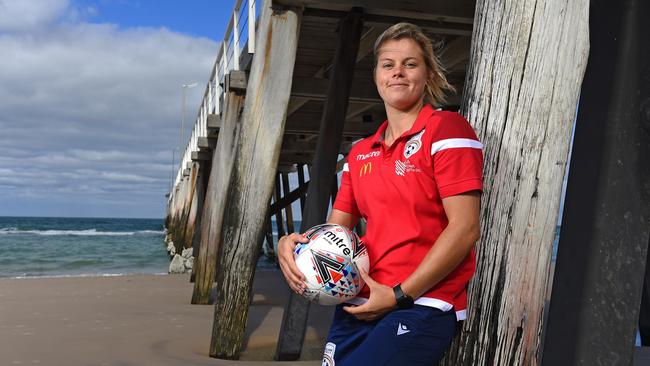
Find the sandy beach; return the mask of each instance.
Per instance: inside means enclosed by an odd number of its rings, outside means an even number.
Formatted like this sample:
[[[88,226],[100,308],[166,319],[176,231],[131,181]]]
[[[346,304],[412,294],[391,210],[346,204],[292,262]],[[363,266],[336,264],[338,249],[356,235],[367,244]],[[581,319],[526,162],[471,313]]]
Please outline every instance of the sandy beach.
[[[0,279],[0,352],[2,365],[226,365],[320,365],[320,357],[333,309],[312,304],[302,359],[296,362],[272,362],[282,317],[283,307],[288,291],[280,273],[276,271],[258,271],[254,284],[254,298],[249,313],[245,342],[240,361],[228,361],[213,359],[208,356],[214,306],[210,305],[190,305],[193,284],[189,283],[189,275],[137,275],[106,277],[88,277]]]

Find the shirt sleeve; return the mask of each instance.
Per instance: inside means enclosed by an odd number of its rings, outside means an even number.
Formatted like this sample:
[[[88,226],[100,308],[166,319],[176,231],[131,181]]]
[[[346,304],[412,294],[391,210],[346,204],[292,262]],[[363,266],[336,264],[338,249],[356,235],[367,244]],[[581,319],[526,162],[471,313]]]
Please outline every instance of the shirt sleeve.
[[[459,114],[454,113],[440,123],[440,127],[432,141],[431,152],[433,158],[434,176],[436,180],[441,198],[448,197],[475,190],[482,191],[483,147],[469,123]]]
[[[353,188],[350,176],[349,167],[347,161],[344,165],[341,179],[341,183],[334,203],[333,208],[347,213],[355,215],[361,217],[355,198]]]

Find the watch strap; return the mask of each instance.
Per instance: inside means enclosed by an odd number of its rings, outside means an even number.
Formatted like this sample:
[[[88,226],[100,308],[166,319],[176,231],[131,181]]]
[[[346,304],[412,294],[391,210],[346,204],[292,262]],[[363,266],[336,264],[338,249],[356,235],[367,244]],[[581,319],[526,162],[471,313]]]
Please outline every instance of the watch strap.
[[[393,290],[398,308],[401,309],[408,309],[413,308],[414,304],[414,301],[412,297],[404,293],[402,289],[401,288],[401,284],[397,284],[397,285],[393,287]]]

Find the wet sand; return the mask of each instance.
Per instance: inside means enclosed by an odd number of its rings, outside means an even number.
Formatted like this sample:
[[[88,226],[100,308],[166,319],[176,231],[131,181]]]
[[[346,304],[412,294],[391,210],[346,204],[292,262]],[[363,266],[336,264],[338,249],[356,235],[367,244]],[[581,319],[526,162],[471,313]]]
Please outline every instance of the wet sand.
[[[208,356],[214,307],[210,305],[190,305],[193,286],[188,275],[136,275],[109,277],[30,278],[22,279],[0,279],[0,353],[3,365],[211,365],[320,365],[320,356],[333,311],[331,307],[311,306],[305,345],[300,362],[272,362],[281,322],[284,304],[289,291],[278,271],[258,271],[254,284],[254,299],[250,308],[245,341],[240,361],[228,361],[213,359]]]

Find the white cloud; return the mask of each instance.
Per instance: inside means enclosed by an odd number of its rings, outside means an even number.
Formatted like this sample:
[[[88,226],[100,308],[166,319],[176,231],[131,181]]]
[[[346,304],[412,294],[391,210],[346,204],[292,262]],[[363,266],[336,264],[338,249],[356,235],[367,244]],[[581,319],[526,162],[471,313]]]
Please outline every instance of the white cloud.
[[[193,121],[218,49],[217,41],[180,34],[163,28],[138,28],[122,29],[114,25],[70,21],[79,18],[79,11],[68,7],[67,1],[22,1],[0,0],[0,89],[0,195],[45,198],[57,193],[63,203],[67,194],[72,199],[94,202],[108,199],[104,195],[110,194],[116,202],[142,202],[144,194],[151,202],[139,206],[144,216],[159,215],[165,202],[164,195],[169,189],[171,150],[178,145],[179,132],[181,84],[197,81],[200,87],[187,90],[187,121]],[[4,205],[0,210],[0,215],[12,215],[11,208]],[[118,211],[106,215],[122,216]],[[189,132],[193,123],[185,123]]]
[[[49,24],[63,15],[68,6],[68,0],[0,0],[0,31],[18,31],[43,27]]]

